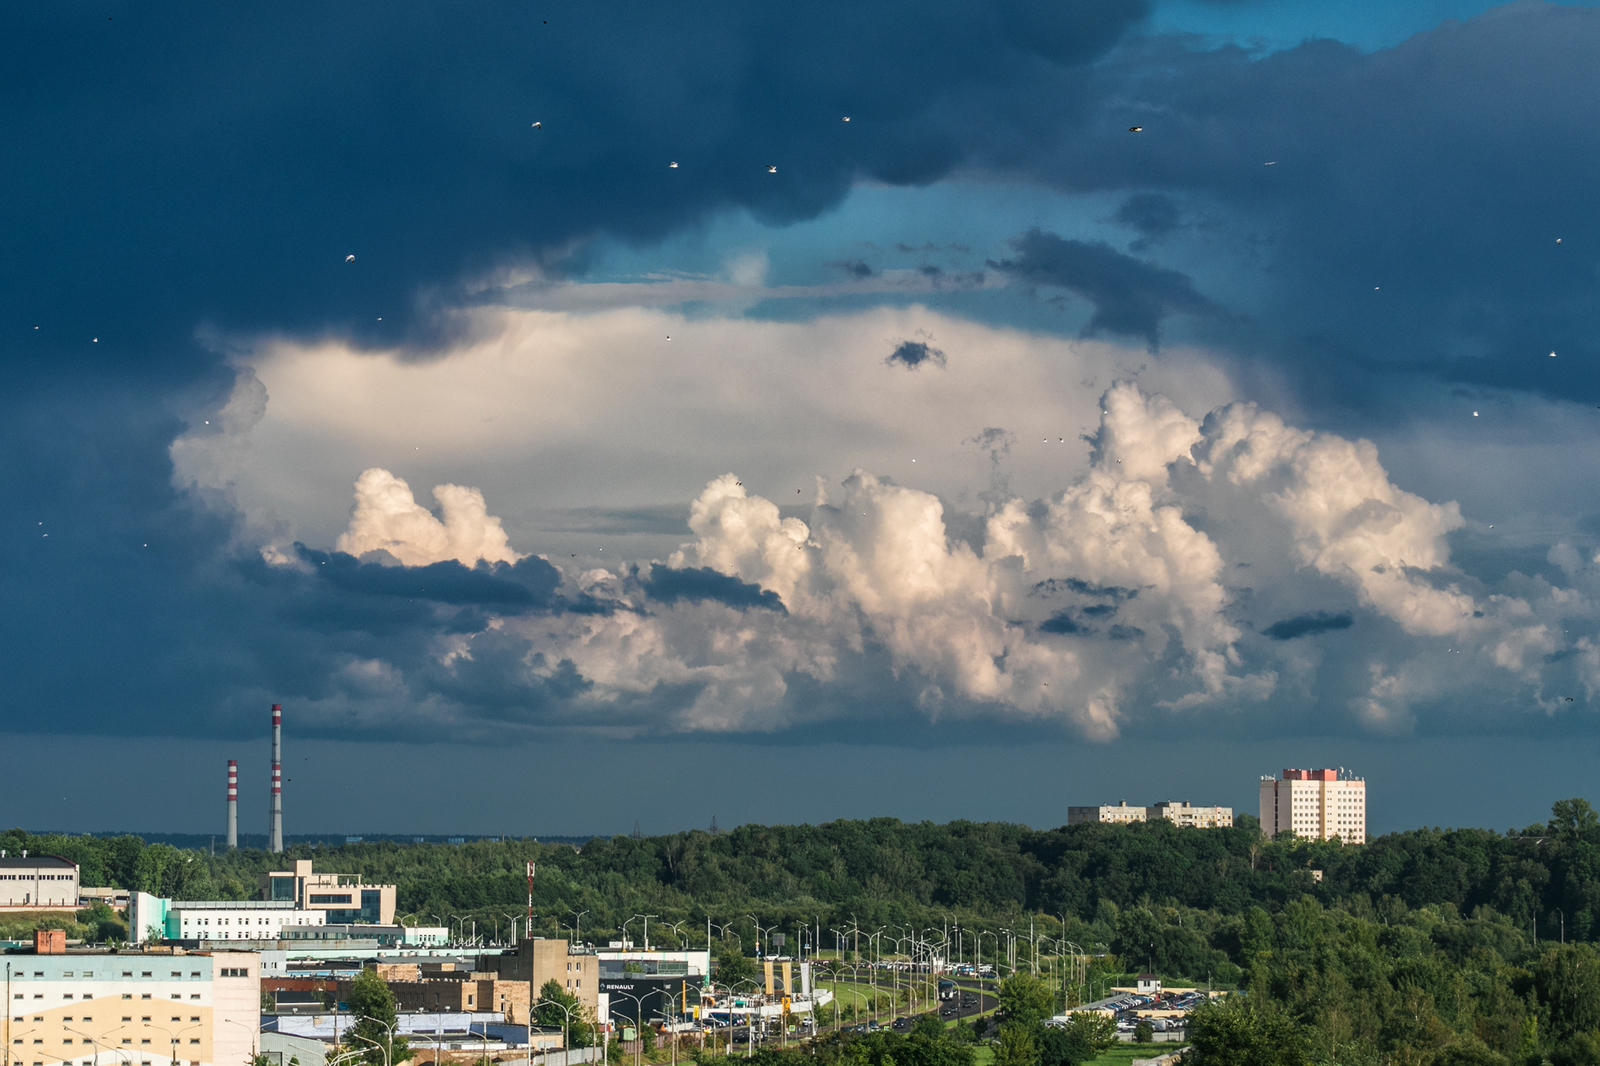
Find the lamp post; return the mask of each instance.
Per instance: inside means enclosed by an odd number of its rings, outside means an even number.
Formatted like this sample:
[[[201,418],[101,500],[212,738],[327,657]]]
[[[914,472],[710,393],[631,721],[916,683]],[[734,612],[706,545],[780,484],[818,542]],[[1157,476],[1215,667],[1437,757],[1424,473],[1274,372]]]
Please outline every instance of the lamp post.
[[[252,1026],[248,1023],[233,1018],[229,1018],[224,1021],[251,1029],[252,1041],[252,1051],[251,1060],[252,1066],[255,1066],[255,1062],[258,1054],[258,1041],[260,1029],[258,1018],[256,1025]]]
[[[570,914],[574,915],[575,919],[574,934],[574,941],[581,945],[581,918],[591,912],[586,909],[582,911],[569,910]]]
[[[614,996],[622,996],[634,1000],[636,1007],[636,1017],[635,1062],[635,1066],[638,1066],[640,1059],[640,1050],[642,1046],[642,998],[637,995],[613,989],[608,994]]]

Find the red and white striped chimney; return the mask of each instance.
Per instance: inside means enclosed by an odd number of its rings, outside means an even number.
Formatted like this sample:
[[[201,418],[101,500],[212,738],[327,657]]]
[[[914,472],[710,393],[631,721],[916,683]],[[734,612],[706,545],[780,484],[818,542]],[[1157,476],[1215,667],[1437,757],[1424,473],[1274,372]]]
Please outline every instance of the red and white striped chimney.
[[[281,705],[273,704],[272,709],[270,817],[269,822],[269,851],[280,854],[283,850],[281,790]]]
[[[227,764],[227,848],[232,849],[237,847],[237,761],[230,759]]]

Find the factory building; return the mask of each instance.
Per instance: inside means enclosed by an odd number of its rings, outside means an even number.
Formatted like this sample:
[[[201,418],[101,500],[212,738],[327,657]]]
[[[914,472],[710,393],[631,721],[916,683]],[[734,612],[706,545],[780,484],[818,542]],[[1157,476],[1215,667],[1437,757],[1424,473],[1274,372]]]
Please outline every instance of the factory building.
[[[259,1043],[260,997],[259,957],[253,953],[222,952],[180,955],[65,951],[64,941],[39,938],[37,954],[4,956],[4,977],[10,1009],[4,1017],[4,1045],[11,1066],[235,1066],[248,1062]]]
[[[1366,839],[1366,797],[1364,780],[1342,769],[1283,769],[1281,779],[1263,775],[1260,780],[1260,816],[1262,833],[1270,839],[1284,832],[1292,832],[1304,839],[1329,840],[1337,837],[1346,843],[1364,843]]]
[[[311,860],[296,860],[290,870],[271,871],[257,876],[261,901],[290,903],[302,909],[324,911],[328,923],[356,923],[393,924],[397,889],[392,885],[368,885],[357,875],[314,872]]]
[[[25,850],[18,856],[10,856],[0,850],[0,911],[74,910],[78,907],[79,889],[79,866],[59,856],[39,855],[29,857]]]
[[[522,939],[515,952],[493,957],[486,956],[479,961],[480,970],[488,970],[492,964],[499,980],[530,984],[535,997],[546,982],[553,979],[582,1003],[592,1015],[599,1010],[599,964],[594,954],[572,951],[566,939]]]

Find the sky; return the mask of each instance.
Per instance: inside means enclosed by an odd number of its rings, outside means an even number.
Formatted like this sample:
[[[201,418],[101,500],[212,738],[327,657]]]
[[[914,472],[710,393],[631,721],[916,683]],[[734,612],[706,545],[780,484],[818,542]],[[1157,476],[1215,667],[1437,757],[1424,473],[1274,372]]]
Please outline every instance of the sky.
[[[224,759],[239,758],[246,830],[264,819],[269,705],[285,707],[287,831],[575,834],[874,816],[1064,823],[1067,805],[1180,799],[1254,811],[1257,778],[1290,767],[1342,766],[1367,778],[1375,833],[1423,825],[1526,826],[1590,784],[1600,698],[1600,337],[1599,75],[1600,11],[1594,5],[1463,0],[1153,0],[556,6],[294,3],[247,11],[98,1],[3,11],[0,175],[0,742],[23,759],[0,785],[0,821],[39,829],[204,832],[221,823]]]

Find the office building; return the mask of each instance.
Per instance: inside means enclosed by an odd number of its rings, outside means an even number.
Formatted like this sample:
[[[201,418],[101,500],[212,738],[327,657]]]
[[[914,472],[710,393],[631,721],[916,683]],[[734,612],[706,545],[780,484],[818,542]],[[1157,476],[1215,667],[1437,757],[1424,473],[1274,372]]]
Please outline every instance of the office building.
[[[1341,769],[1283,769],[1281,779],[1263,775],[1260,780],[1260,816],[1262,833],[1270,838],[1289,831],[1304,839],[1327,840],[1338,838],[1347,843],[1364,843],[1366,839],[1366,797],[1364,780]]]
[[[13,1066],[233,1066],[248,1063],[259,1042],[260,996],[258,955],[228,951],[180,955],[72,951],[46,941],[35,955],[8,954],[3,961],[9,1011],[4,1016],[4,1047]]]
[[[76,864],[57,856],[41,855],[29,856],[25,850],[18,856],[10,856],[0,850],[0,911],[74,910],[78,907],[79,889],[79,868]]]
[[[395,885],[366,885],[359,875],[315,873],[310,860],[295,860],[292,870],[274,871],[258,875],[260,900],[292,903],[303,909],[324,911],[328,923],[361,923],[392,924],[394,920],[396,892]]]
[[[247,941],[250,949],[258,949],[260,941],[278,942],[290,929],[323,925],[326,919],[325,912],[298,909],[293,904],[261,901],[175,901],[139,892],[132,894],[128,905],[129,939],[136,944],[162,940],[204,948],[216,941]]]

